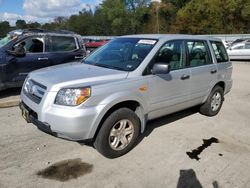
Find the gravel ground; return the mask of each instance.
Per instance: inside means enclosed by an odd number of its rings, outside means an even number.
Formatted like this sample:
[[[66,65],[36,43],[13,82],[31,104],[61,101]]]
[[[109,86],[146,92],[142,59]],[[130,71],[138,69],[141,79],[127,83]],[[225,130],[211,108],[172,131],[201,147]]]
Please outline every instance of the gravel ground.
[[[51,136],[37,130],[35,126],[26,123],[21,116],[18,107],[6,108],[0,108],[0,188],[25,187],[23,188],[46,187],[100,187],[104,188],[121,187],[140,187],[144,188],[171,187],[183,188],[194,187],[210,187],[217,188],[240,187],[244,188],[250,186],[250,106],[250,64],[238,62],[234,64],[233,77],[234,81],[232,91],[226,96],[222,109],[218,115],[210,118],[197,113],[195,109],[190,109],[149,122],[146,131],[135,148],[126,155],[116,159],[107,159],[102,156],[91,146],[68,141]],[[199,160],[191,159],[186,152],[190,152],[195,149],[199,154]]]

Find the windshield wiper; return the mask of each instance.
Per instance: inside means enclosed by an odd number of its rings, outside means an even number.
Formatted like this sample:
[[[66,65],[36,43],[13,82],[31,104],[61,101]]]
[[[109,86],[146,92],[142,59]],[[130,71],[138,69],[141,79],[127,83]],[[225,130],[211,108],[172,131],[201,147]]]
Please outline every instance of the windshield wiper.
[[[127,71],[125,69],[118,67],[110,65],[102,64],[98,63],[94,63],[93,65],[106,68],[119,70],[123,71]]]

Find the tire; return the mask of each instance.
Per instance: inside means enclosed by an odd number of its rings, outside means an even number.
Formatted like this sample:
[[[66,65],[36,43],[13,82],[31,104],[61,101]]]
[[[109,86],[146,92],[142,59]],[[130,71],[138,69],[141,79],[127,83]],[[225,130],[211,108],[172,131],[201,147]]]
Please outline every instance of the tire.
[[[139,135],[140,131],[140,121],[137,115],[131,110],[127,108],[120,108],[109,115],[102,125],[102,126],[94,142],[94,145],[98,152],[99,152],[104,156],[108,158],[116,158],[121,156],[125,154],[131,150],[134,146]]]
[[[217,115],[221,108],[224,100],[224,93],[223,88],[217,85],[212,90],[206,101],[203,105],[200,106],[200,113],[207,116],[213,116]]]

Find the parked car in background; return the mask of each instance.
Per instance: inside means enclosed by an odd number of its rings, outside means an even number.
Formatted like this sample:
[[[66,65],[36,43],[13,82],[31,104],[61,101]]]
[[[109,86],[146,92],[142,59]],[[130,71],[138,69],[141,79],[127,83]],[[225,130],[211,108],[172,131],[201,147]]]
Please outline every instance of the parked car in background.
[[[242,43],[246,42],[250,43],[250,38],[241,38],[237,39],[230,44],[230,46],[232,46],[238,43]]]
[[[198,106],[202,114],[209,116],[215,116],[220,110],[224,100],[224,95],[230,91],[232,86],[232,64],[229,60],[225,47],[219,39],[184,35],[134,35],[119,37],[112,40],[107,44],[84,59],[83,64],[65,65],[35,71],[29,74],[22,88],[20,108],[23,116],[27,122],[35,124],[39,129],[55,136],[72,140],[91,140],[98,151],[108,158],[114,158],[126,154],[136,145],[138,135],[144,131],[147,121],[194,106]]]
[[[68,31],[61,31],[57,32],[39,29],[27,29],[25,30],[18,30],[10,32],[6,37],[0,40],[0,90],[12,87],[21,87],[28,73],[34,70],[46,67],[70,62],[83,59],[86,54],[85,46],[84,48],[81,36]],[[15,52],[20,51],[21,44],[24,44],[24,53],[22,54]]]
[[[222,41],[225,47],[226,48],[230,47],[231,43],[229,41],[223,40]]]
[[[87,51],[91,52],[100,47],[106,44],[106,42],[107,44],[109,40],[108,39],[102,40],[94,40],[90,39],[89,41],[84,44]]]
[[[240,43],[237,43],[231,46],[227,49],[228,54],[231,60],[250,60],[250,42],[244,42]]]

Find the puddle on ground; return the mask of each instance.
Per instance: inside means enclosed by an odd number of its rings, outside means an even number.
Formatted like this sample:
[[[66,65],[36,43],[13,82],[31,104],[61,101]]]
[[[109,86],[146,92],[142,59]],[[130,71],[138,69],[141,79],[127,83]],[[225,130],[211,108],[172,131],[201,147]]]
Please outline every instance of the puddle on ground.
[[[81,161],[81,159],[77,158],[79,159],[71,159],[58,162],[53,164],[46,168],[42,170],[37,172],[37,175],[43,177],[43,178],[59,180],[60,181],[68,181],[68,180],[77,178],[84,175],[92,172],[93,166],[92,164],[85,163]]]
[[[192,159],[200,160],[199,159],[201,158],[199,158],[199,154],[206,148],[210,146],[211,146],[212,143],[219,143],[219,140],[217,138],[213,137],[210,137],[212,138],[205,140],[207,139],[203,139],[203,144],[196,149],[195,149],[190,152],[186,152],[187,155]]]

